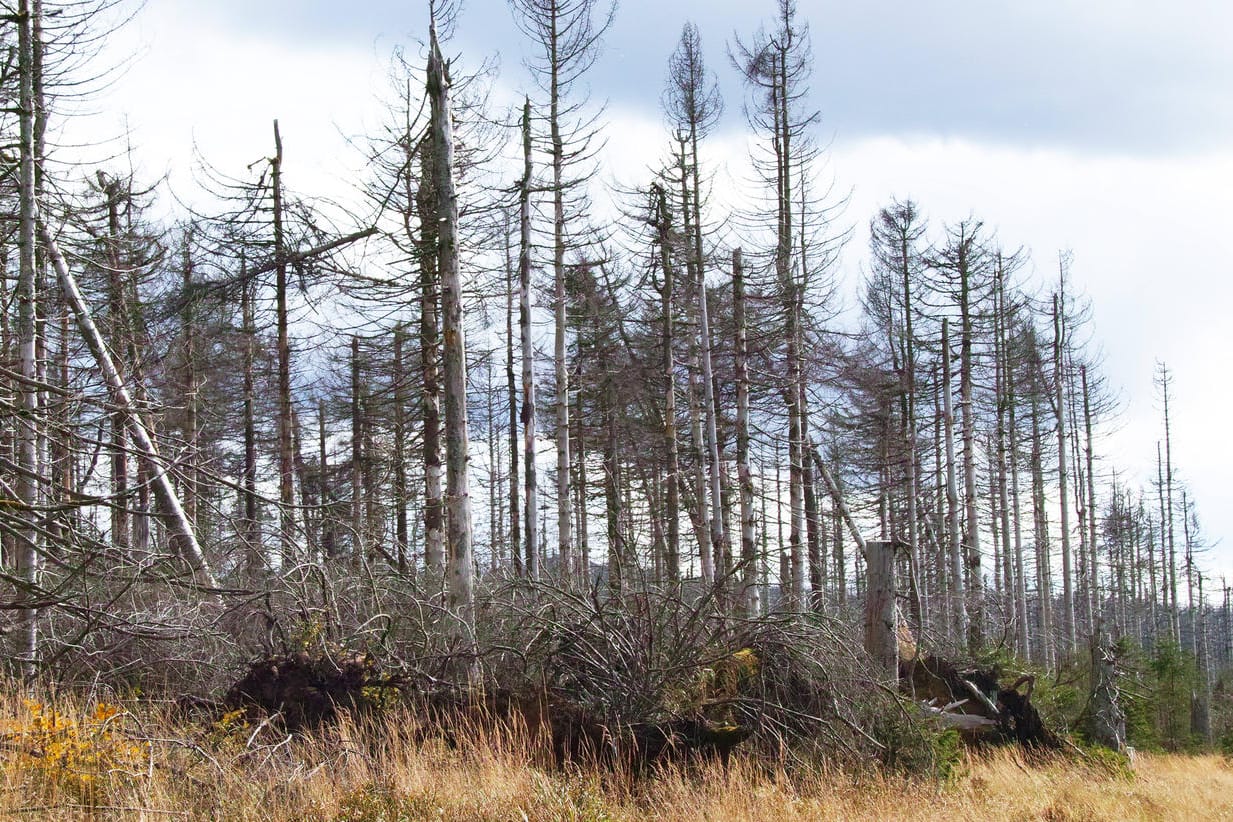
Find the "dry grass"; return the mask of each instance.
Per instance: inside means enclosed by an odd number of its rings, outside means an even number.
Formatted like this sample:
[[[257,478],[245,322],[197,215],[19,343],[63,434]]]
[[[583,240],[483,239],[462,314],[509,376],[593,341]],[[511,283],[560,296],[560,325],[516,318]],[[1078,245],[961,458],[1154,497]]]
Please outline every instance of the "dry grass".
[[[471,734],[456,749],[439,742],[410,742],[411,717],[389,718],[379,727],[362,731],[350,723],[318,736],[291,739],[233,717],[212,725],[171,721],[166,711],[135,703],[117,715],[91,701],[40,701],[37,711],[17,696],[0,697],[3,748],[0,817],[20,819],[123,819],[348,820],[352,822],[410,819],[509,820],[723,820],[848,819],[1050,820],[1233,819],[1233,763],[1219,756],[1141,755],[1133,777],[1065,758],[1030,764],[1012,750],[972,756],[951,784],[878,776],[818,772],[788,776],[739,759],[726,773],[715,764],[670,771],[636,781],[597,771],[558,772],[535,765],[545,758],[524,733],[490,731]]]

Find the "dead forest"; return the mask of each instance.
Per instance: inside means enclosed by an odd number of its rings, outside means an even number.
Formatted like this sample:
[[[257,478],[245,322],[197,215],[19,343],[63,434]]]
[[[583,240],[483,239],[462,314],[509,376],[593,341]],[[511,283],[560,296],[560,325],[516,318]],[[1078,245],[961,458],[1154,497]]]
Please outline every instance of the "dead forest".
[[[0,22],[0,604],[7,686],[154,695],[207,722],[237,710],[292,732],[405,703],[426,719],[414,733],[450,739],[478,717],[545,728],[553,759],[624,757],[634,770],[679,751],[831,759],[936,773],[948,733],[1038,747],[1203,748],[1233,739],[1233,623],[1227,582],[1204,569],[1201,523],[1171,450],[1169,404],[1176,387],[1167,364],[1154,363],[1160,408],[1156,479],[1142,488],[1125,481],[1104,442],[1119,413],[1118,389],[1104,378],[1079,263],[1063,250],[1006,247],[980,218],[931,223],[927,203],[893,200],[874,214],[851,215],[827,165],[825,110],[816,110],[809,19],[793,0],[767,0],[762,28],[710,43],[688,22],[664,64],[662,150],[641,179],[614,181],[602,171],[612,134],[587,78],[617,9],[605,0],[507,0],[528,59],[502,66],[520,98],[500,100],[486,55],[456,54],[455,7],[443,0],[414,8],[420,35],[391,58],[387,116],[378,131],[353,137],[367,168],[344,205],[299,188],[294,135],[274,121],[251,166],[226,168],[200,157],[194,188],[154,207],[166,181],[138,178],[124,152],[89,166],[58,141],[118,0],[5,0]],[[725,107],[743,109],[751,155],[739,186],[728,186],[707,148]],[[727,61],[743,80],[743,99],[722,99],[714,70]],[[839,281],[842,255],[864,256],[858,290]]]

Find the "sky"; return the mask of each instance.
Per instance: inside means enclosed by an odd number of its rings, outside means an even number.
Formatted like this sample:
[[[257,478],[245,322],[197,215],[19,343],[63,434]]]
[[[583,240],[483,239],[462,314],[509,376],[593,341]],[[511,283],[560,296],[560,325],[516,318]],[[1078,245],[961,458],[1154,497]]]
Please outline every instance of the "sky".
[[[1030,249],[1029,275],[1041,281],[1055,277],[1059,250],[1073,251],[1072,285],[1093,302],[1092,333],[1122,407],[1103,446],[1106,466],[1136,485],[1154,476],[1155,445],[1163,432],[1160,403],[1151,381],[1157,359],[1173,370],[1173,462],[1191,492],[1211,549],[1204,563],[1214,574],[1233,576],[1233,486],[1225,479],[1233,454],[1225,413],[1233,403],[1231,383],[1233,279],[1226,239],[1233,221],[1233,50],[1233,5],[1224,0],[1039,0],[1029,3],[798,0],[799,16],[809,23],[815,61],[810,101],[823,115],[818,131],[838,190],[852,192],[843,220],[855,230],[839,266],[849,294],[855,292],[866,253],[868,219],[893,197],[914,199],[936,226],[974,215],[995,231],[1004,247]],[[344,196],[360,162],[346,140],[379,124],[390,54],[398,46],[417,56],[426,31],[426,4],[377,0],[340,4],[333,0],[149,0],[126,27],[110,38],[103,57],[128,66],[97,99],[94,125],[129,133],[142,175],[169,174],[174,188],[188,188],[194,146],[218,168],[236,170],[271,153],[271,119],[279,118],[286,150],[285,170],[293,188]],[[742,88],[726,54],[735,37],[748,39],[774,11],[774,0],[623,0],[586,84],[595,105],[605,104],[607,174],[614,179],[635,179],[666,145],[660,104],[668,57],[686,20],[695,21],[726,100],[725,118],[705,149],[722,180],[738,178],[745,150]],[[467,67],[494,58],[499,68],[492,99],[510,102],[533,88],[523,62],[527,49],[505,0],[467,0],[448,48]]]

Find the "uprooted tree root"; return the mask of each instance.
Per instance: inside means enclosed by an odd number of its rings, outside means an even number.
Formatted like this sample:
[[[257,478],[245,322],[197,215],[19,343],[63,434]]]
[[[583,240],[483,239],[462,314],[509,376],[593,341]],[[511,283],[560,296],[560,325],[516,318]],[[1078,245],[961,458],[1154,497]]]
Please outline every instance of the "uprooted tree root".
[[[1021,677],[1008,687],[1002,687],[997,670],[976,668],[961,670],[954,662],[935,656],[900,661],[900,679],[903,690],[915,699],[928,703],[943,722],[960,728],[965,739],[976,744],[1016,742],[1027,750],[1056,750],[1062,747],[1061,741],[1046,725],[1031,700],[1035,678],[1028,676]]]
[[[258,716],[289,732],[309,731],[337,721],[345,713],[357,718],[401,704],[415,720],[406,730],[418,742],[435,737],[453,748],[460,734],[479,728],[505,727],[525,730],[538,748],[551,752],[552,764],[560,768],[569,764],[614,766],[637,774],[659,764],[714,757],[725,763],[731,751],[752,733],[748,728],[713,723],[701,717],[677,717],[654,721],[613,723],[565,695],[545,691],[520,693],[503,688],[489,692],[463,690],[440,682],[431,687],[404,674],[384,673],[370,656],[358,654],[335,657],[322,653],[314,655],[302,653],[267,657],[254,662],[214,709],[228,711],[241,710],[255,720]],[[188,707],[201,710],[203,702]]]
[[[333,655],[324,653],[312,654],[300,653],[266,657],[253,663],[243,677],[230,688],[221,705],[226,710],[256,711],[277,718],[282,727],[291,732],[314,728],[335,720],[341,711],[358,714],[386,705],[401,694],[405,678],[382,672],[374,659],[367,654]]]

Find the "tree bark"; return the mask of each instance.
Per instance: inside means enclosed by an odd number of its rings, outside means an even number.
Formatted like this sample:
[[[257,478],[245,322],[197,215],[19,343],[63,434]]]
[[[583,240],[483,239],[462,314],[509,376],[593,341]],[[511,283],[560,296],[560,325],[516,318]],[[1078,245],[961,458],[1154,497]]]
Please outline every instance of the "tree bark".
[[[671,226],[666,195],[662,187],[655,185],[657,238],[663,275],[661,294],[663,325],[663,356],[662,367],[665,381],[664,396],[664,441],[667,458],[666,497],[666,533],[664,569],[668,582],[674,583],[680,580],[680,491],[681,476],[676,421],[676,394],[674,353],[675,335],[674,299],[676,279],[675,268],[671,253]]]
[[[1054,295],[1053,304],[1054,346],[1054,391],[1055,413],[1057,425],[1060,534],[1062,554],[1063,596],[1063,636],[1069,654],[1076,650],[1076,634],[1070,529],[1069,495],[1066,414],[1064,398],[1064,353],[1065,339],[1064,320],[1058,295]]]
[[[537,509],[538,505],[536,451],[536,407],[530,294],[531,254],[531,209],[530,196],[532,181],[531,107],[529,97],[524,99],[522,130],[524,157],[524,172],[520,186],[519,314],[521,353],[521,370],[523,401],[521,412],[524,451],[525,543],[526,571],[531,580],[538,580],[540,573],[538,557]]]
[[[422,441],[425,483],[424,518],[425,531],[424,552],[425,565],[430,575],[440,576],[445,570],[445,504],[442,483],[441,444],[441,385],[440,366],[441,344],[437,309],[441,296],[439,277],[439,246],[440,216],[438,212],[439,195],[435,171],[437,147],[427,138],[421,145],[422,175],[417,197],[421,237],[419,251],[421,299],[420,325]]]
[[[737,397],[736,428],[737,467],[740,498],[742,592],[738,600],[746,616],[755,617],[762,613],[757,580],[757,558],[755,543],[754,487],[750,465],[749,442],[750,389],[747,359],[748,355],[744,275],[741,249],[734,249],[732,258],[734,322],[736,331],[735,352],[735,377]]]
[[[280,488],[280,534],[281,554],[284,565],[290,565],[297,560],[294,503],[294,461],[292,439],[290,357],[288,302],[287,257],[283,223],[282,178],[283,149],[278,121],[274,120],[275,155],[270,161],[275,255],[278,382],[278,457]]]
[[[39,471],[38,446],[40,414],[40,402],[36,345],[38,333],[37,325],[36,226],[38,211],[35,186],[35,111],[34,82],[35,62],[33,29],[34,20],[28,0],[20,0],[18,7],[19,110],[19,175],[18,282],[15,296],[18,310],[17,337],[21,380],[17,391],[21,417],[16,436],[18,472],[15,483],[22,514],[22,526],[16,537],[17,555],[15,565],[17,575],[30,589],[26,596],[37,598],[34,591],[40,580],[38,518],[42,497],[38,481]],[[22,609],[19,614],[20,633],[17,646],[24,673],[29,679],[38,671],[39,613],[37,609]]]
[[[443,366],[445,382],[445,414],[447,474],[447,494],[450,561],[450,605],[462,626],[467,647],[474,647],[472,524],[468,477],[468,428],[466,394],[466,351],[462,304],[462,285],[459,267],[458,202],[454,180],[454,145],[450,80],[448,68],[442,57],[434,25],[431,35],[427,88],[432,104],[433,151],[440,232],[438,238],[443,326]],[[476,675],[478,669],[472,665],[471,675]]]
[[[943,419],[946,454],[946,492],[950,550],[950,589],[955,636],[961,639],[968,634],[968,617],[966,603],[966,591],[959,521],[959,511],[955,463],[953,398],[949,325],[949,318],[943,318],[942,329],[942,346],[943,376],[942,389],[944,406]]]

